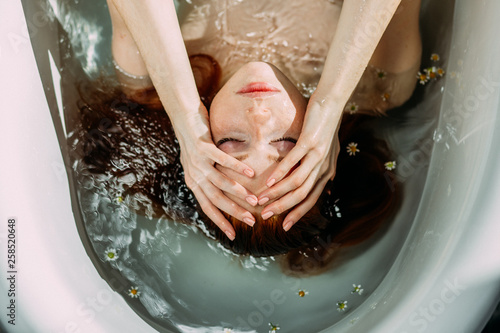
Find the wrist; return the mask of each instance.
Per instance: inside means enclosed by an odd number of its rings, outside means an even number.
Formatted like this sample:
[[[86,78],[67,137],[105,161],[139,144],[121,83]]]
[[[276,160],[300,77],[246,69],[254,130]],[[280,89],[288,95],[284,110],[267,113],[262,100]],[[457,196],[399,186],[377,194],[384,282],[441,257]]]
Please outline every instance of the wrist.
[[[308,113],[313,113],[315,118],[320,119],[325,122],[330,123],[341,118],[346,102],[343,97],[339,97],[333,94],[322,94],[321,92],[315,91],[311,97],[308,104]]]
[[[200,101],[200,107],[196,110],[186,110],[176,113],[173,117],[169,115],[176,137],[181,145],[185,144],[188,145],[192,144],[196,141],[202,140],[203,141],[211,141],[211,134],[209,124],[208,114],[202,103]]]

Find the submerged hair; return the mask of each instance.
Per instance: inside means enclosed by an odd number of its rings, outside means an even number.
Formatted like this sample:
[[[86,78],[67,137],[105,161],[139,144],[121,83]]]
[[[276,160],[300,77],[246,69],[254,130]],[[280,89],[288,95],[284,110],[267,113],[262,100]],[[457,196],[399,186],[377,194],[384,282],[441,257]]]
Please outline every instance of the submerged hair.
[[[226,216],[236,230],[236,240],[230,241],[225,235],[201,210],[193,194],[186,186],[180,159],[180,149],[170,122],[153,90],[137,91],[132,94],[123,92],[120,87],[104,82],[93,84],[91,89],[81,89],[81,102],[78,107],[80,116],[70,139],[77,170],[98,174],[106,174],[117,178],[126,176],[133,181],[126,184],[123,195],[140,195],[146,197],[154,208],[155,213],[180,222],[204,225],[210,234],[224,246],[237,254],[259,256],[285,255],[284,262],[285,272],[301,274],[315,274],[330,266],[340,248],[358,244],[366,240],[390,220],[399,203],[399,190],[392,179],[393,175],[384,168],[384,162],[391,160],[386,142],[376,139],[367,123],[369,117],[360,115],[346,115],[342,122],[339,137],[341,147],[346,147],[348,143],[355,142],[363,149],[354,156],[349,156],[342,148],[338,159],[335,179],[329,182],[315,206],[286,233],[282,228],[285,213],[264,221],[258,216],[253,228],[232,217]],[[190,58],[199,90],[208,109],[215,92],[221,72],[216,62],[208,56],[201,55]]]

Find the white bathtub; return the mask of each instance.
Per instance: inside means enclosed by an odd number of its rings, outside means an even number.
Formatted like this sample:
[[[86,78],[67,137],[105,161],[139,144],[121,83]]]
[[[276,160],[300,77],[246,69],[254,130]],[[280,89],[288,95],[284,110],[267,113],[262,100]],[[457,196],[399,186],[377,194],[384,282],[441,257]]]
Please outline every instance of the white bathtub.
[[[500,151],[496,145],[500,140],[499,98],[500,94],[500,45],[498,41],[500,2],[493,0],[474,1],[456,0],[451,45],[442,97],[439,102],[440,115],[431,148],[422,148],[422,153],[432,153],[425,185],[409,233],[396,258],[382,281],[358,307],[349,312],[325,332],[480,332],[500,298]],[[63,122],[54,122],[51,114],[62,108],[57,55],[47,51],[49,66],[42,75],[52,75],[48,98],[45,93],[26,29],[27,20],[33,38],[47,26],[37,15],[26,20],[20,1],[1,1],[0,6],[0,67],[2,76],[0,80],[0,294],[1,322],[3,330],[10,332],[149,332],[156,331],[138,316],[116,292],[101,278],[84,248],[75,223],[70,196],[70,189],[56,133],[64,131]],[[13,237],[7,227],[8,219],[15,219],[15,267],[7,267],[7,240]],[[411,173],[420,156],[408,156],[406,172]],[[440,20],[440,12],[427,16],[428,30],[432,28],[432,20]],[[15,311],[10,315],[9,302],[15,302]],[[53,41],[47,39],[47,50]],[[402,169],[401,183],[406,178]],[[7,322],[15,318],[15,326]],[[13,285],[6,279],[13,276]]]

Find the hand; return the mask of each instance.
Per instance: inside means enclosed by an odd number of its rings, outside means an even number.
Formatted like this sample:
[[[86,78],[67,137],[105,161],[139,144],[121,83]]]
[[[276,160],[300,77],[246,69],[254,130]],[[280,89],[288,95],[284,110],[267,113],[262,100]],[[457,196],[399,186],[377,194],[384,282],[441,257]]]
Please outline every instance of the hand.
[[[295,146],[280,163],[268,179],[267,184],[269,188],[259,195],[259,204],[265,204],[268,200],[279,199],[265,207],[261,213],[264,219],[273,215],[281,213],[293,207],[284,220],[283,227],[286,232],[314,206],[329,179],[334,179],[336,163],[339,152],[338,130],[340,125],[341,111],[337,112],[338,107],[330,107],[316,102],[311,98],[307,109],[302,132]],[[292,169],[293,171],[287,176]]]
[[[240,184],[227,177],[215,168],[215,163],[250,177],[254,176],[254,171],[246,165],[217,148],[213,142],[211,137],[207,115],[205,119],[197,119],[196,124],[184,127],[182,134],[177,136],[181,147],[181,162],[184,169],[186,185],[193,191],[203,211],[232,241],[235,237],[235,232],[233,227],[222,214],[221,210],[251,226],[256,222],[252,214],[228,198],[225,193],[229,193],[245,200],[253,206],[257,205],[257,197]]]

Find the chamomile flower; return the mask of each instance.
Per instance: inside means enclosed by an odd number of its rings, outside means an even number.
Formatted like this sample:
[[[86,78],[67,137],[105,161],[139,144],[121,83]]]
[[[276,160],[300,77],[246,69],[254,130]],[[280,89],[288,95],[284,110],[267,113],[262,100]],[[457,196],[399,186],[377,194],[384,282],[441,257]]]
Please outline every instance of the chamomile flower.
[[[118,259],[118,255],[116,249],[112,248],[107,248],[105,251],[105,260],[108,261],[114,261]]]
[[[425,69],[424,70],[424,71],[427,76],[429,80],[431,79],[435,80],[437,77],[437,68],[435,67],[429,67]]]
[[[396,167],[396,161],[389,161],[385,163],[384,162],[385,169],[388,170],[394,170]]]
[[[309,294],[309,292],[305,290],[302,290],[302,289],[297,292],[297,293],[299,297],[304,297]]]
[[[358,111],[359,107],[355,102],[350,102],[346,104],[345,111],[349,111],[352,115],[353,114]]]
[[[336,303],[337,307],[337,309],[339,312],[343,312],[346,311],[347,307],[348,307],[347,305],[347,301],[340,301]]]
[[[123,201],[123,197],[120,195],[116,197],[117,204],[118,203],[124,202]]]
[[[340,211],[340,209],[335,203],[334,205],[334,210],[336,214],[337,217],[340,218],[342,217],[342,215]]]
[[[380,69],[376,69],[376,74],[377,78],[382,79],[382,80],[386,78],[387,74],[388,73]]]
[[[132,298],[138,298],[140,296],[140,292],[138,287],[131,287],[128,291],[128,295]]]
[[[352,289],[351,294],[358,293],[356,294],[362,295],[362,294],[364,290],[364,289],[361,288],[361,285],[359,285],[353,284],[353,291]]]
[[[431,54],[430,60],[431,60],[435,62],[439,61],[440,59],[440,58],[439,54],[435,53]]]
[[[417,79],[418,79],[420,84],[423,85],[425,85],[428,81],[429,79],[426,73],[423,73],[419,71],[417,74]]]
[[[445,73],[444,69],[440,67],[439,66],[436,70],[437,75],[440,75],[438,76],[443,77]]]
[[[347,151],[350,156],[355,156],[356,152],[357,153],[361,151],[357,148],[357,145],[359,144],[353,142],[349,143],[347,147]]]
[[[270,322],[269,325],[270,326],[269,333],[273,333],[279,331],[277,330],[281,330],[280,329],[279,325],[275,325]]]

